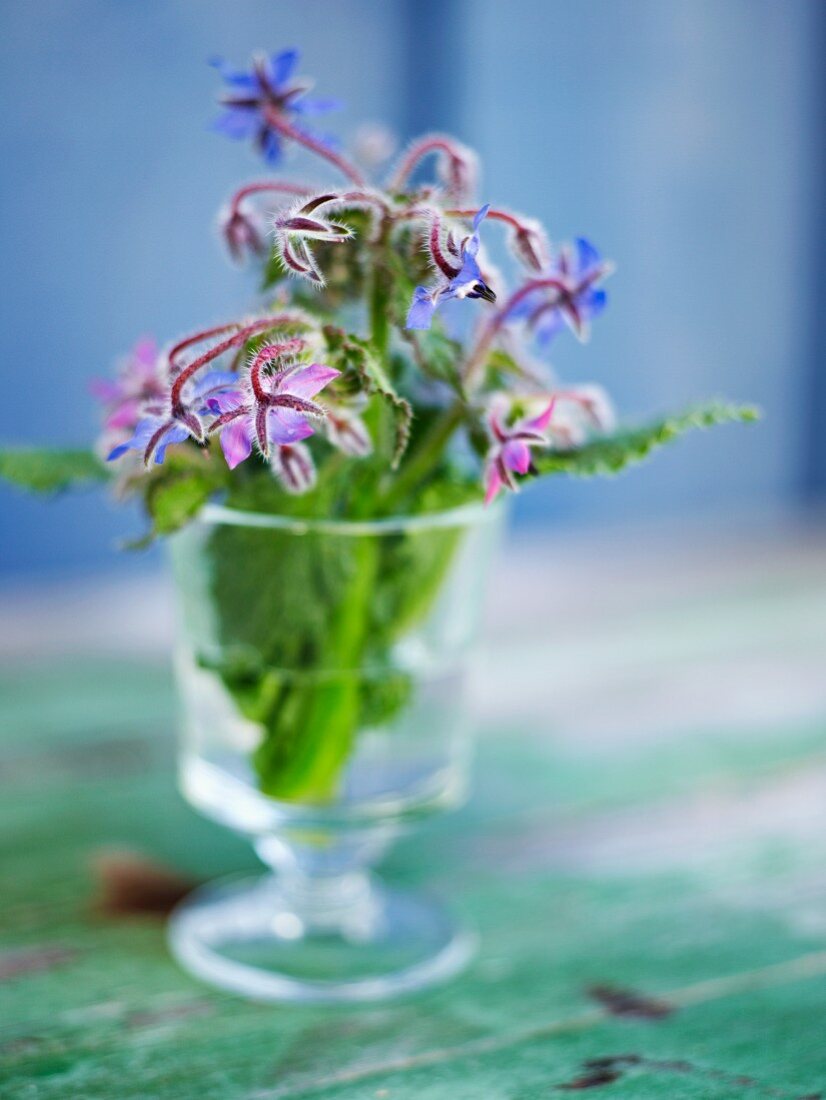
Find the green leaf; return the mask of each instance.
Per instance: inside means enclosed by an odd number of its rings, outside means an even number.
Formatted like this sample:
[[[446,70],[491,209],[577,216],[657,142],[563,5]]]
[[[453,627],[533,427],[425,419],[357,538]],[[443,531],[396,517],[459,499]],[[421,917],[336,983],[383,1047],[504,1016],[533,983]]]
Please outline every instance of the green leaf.
[[[461,344],[447,335],[443,330],[434,325],[431,329],[422,331],[402,330],[402,336],[411,347],[413,358],[421,371],[431,377],[446,383],[459,395],[464,394],[459,368],[462,358]]]
[[[408,445],[413,414],[411,403],[398,394],[382,364],[374,354],[366,341],[332,326],[325,326],[324,333],[330,350],[338,361],[334,364],[345,372],[350,371],[356,375],[364,392],[370,395],[377,395],[384,400],[393,411],[395,422],[395,440],[391,468],[396,469]]]
[[[70,450],[23,448],[0,449],[0,478],[20,487],[34,492],[47,493],[57,492],[72,487],[108,481],[110,474],[109,468],[92,451],[76,449]]]
[[[634,429],[626,429],[609,436],[594,439],[581,447],[567,451],[548,452],[534,455],[534,472],[538,476],[561,473],[584,477],[615,474],[632,464],[642,461],[653,451],[694,429],[705,429],[721,424],[734,422],[751,423],[760,419],[760,411],[753,406],[732,404],[720,401],[713,401]]]
[[[211,470],[173,469],[162,471],[148,484],[145,499],[145,506],[152,522],[152,534],[157,535],[168,535],[178,530],[196,515],[219,486]]]

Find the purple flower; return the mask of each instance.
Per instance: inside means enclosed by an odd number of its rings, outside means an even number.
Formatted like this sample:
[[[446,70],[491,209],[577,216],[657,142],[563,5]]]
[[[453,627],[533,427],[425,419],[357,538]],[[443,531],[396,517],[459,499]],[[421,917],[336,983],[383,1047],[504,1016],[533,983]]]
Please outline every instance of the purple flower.
[[[604,310],[607,303],[607,292],[598,285],[612,271],[612,265],[604,261],[595,247],[583,238],[576,238],[573,248],[565,246],[539,278],[548,280],[548,285],[540,287],[519,298],[506,316],[506,321],[523,320],[533,329],[539,343],[546,346],[551,343],[566,323],[582,342],[588,339],[590,321]]]
[[[214,371],[195,381],[187,383],[184,403],[176,412],[171,412],[171,399],[167,391],[162,399],[146,403],[142,409],[143,415],[138,421],[131,436],[112,450],[107,457],[107,461],[114,461],[130,450],[142,451],[145,464],[150,465],[153,459],[158,464],[163,463],[167,447],[172,444],[181,443],[191,437],[202,443],[204,439],[203,427],[199,418],[207,412],[211,402],[228,387],[237,383],[237,376],[230,372]]]
[[[545,409],[537,417],[521,417],[509,426],[504,420],[510,403],[506,400],[494,402],[489,418],[489,427],[492,443],[486,460],[485,477],[485,504],[491,503],[503,487],[515,492],[517,485],[514,474],[526,475],[531,465],[530,447],[548,445],[547,433],[556,401],[552,398]]]
[[[563,450],[581,446],[594,434],[609,432],[615,427],[616,420],[613,407],[605,390],[598,385],[583,385],[556,391],[553,395],[555,406],[554,416],[550,431],[552,445]]]
[[[242,140],[252,138],[266,161],[273,165],[282,158],[283,137],[276,124],[279,119],[297,131],[296,119],[337,109],[340,105],[337,100],[309,98],[306,94],[312,87],[311,81],[296,78],[294,74],[300,54],[294,49],[270,55],[256,55],[253,59],[252,71],[248,73],[235,71],[220,58],[213,59],[211,64],[217,68],[230,90],[220,100],[225,109],[213,124],[213,128],[231,138]],[[308,134],[325,145],[332,145],[331,140]]]
[[[316,477],[316,470],[309,449],[302,443],[278,446],[271,459],[272,470],[287,492],[297,495],[309,491],[315,485]]]
[[[355,457],[366,457],[372,453],[373,443],[363,419],[359,414],[366,403],[365,398],[331,404],[327,404],[324,425],[325,434],[330,443],[345,454]]]
[[[486,204],[474,215],[472,233],[458,248],[450,234],[447,239],[446,250],[442,248],[439,220],[434,217],[429,242],[431,254],[443,277],[437,285],[429,288],[421,286],[416,287],[406,323],[407,329],[429,329],[435,311],[441,303],[450,299],[481,298],[489,302],[495,302],[496,296],[484,281],[476,258],[480,244],[478,230],[490,207]]]
[[[209,408],[218,417],[210,426],[210,432],[219,431],[222,449],[229,467],[233,468],[248,458],[255,442],[264,457],[269,457],[272,444],[279,447],[295,445],[315,432],[309,418],[323,419],[327,411],[311,399],[341,373],[337,370],[320,364],[291,366],[266,376],[261,370],[265,364],[274,360],[281,350],[274,347],[265,347],[257,354],[250,367],[248,385],[222,391],[209,401]]]
[[[93,394],[105,407],[104,428],[108,434],[133,429],[138,421],[141,409],[146,402],[160,399],[165,392],[163,379],[159,370],[159,352],[155,340],[147,336],[138,342],[126,358],[121,362],[115,379],[94,379],[90,387]]]
[[[249,212],[237,206],[221,213],[220,228],[232,260],[240,265],[248,254],[252,256],[264,254],[267,250],[261,219],[257,218]]]
[[[310,281],[319,286],[324,286],[324,280],[316,264],[309,242],[316,240],[329,243],[342,243],[353,237],[353,230],[342,223],[332,221],[319,212],[323,206],[338,201],[340,197],[335,193],[316,195],[309,200],[301,198],[289,209],[276,215],[273,220],[275,247],[285,269]]]

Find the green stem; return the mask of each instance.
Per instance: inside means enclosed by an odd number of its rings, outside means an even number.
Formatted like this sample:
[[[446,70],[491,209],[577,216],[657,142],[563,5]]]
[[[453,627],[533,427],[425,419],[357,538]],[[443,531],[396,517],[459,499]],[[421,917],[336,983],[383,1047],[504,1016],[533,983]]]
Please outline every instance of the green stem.
[[[389,223],[386,218],[373,252],[370,298],[370,320],[371,342],[378,357],[384,362],[388,353],[390,338],[389,295],[390,280],[389,273],[383,260],[383,252],[387,245]]]

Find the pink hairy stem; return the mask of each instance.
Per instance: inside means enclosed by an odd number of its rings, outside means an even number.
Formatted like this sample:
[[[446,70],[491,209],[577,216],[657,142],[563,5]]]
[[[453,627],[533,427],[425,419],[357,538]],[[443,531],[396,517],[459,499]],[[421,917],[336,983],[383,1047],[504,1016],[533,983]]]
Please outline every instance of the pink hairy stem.
[[[332,164],[358,187],[363,187],[366,182],[357,169],[344,158],[311,136],[295,128],[283,118],[278,110],[269,105],[264,105],[263,110],[268,125],[278,132],[284,137],[301,145]]]
[[[426,156],[433,152],[444,152],[454,159],[459,159],[456,149],[448,139],[440,137],[431,137],[414,144],[403,159],[394,175],[388,183],[388,189],[392,191],[400,191],[410,175],[419,162]]]
[[[489,208],[487,215],[488,219],[500,221],[508,225],[517,231],[525,229],[524,223],[513,215],[505,211],[494,208]],[[478,211],[471,209],[450,209],[445,212],[447,216],[458,218],[463,218],[472,219]]]
[[[429,239],[429,243],[430,251],[435,263],[443,273],[449,278],[455,277],[459,273],[460,268],[448,260],[444,255],[441,248],[441,221],[437,214],[434,213],[431,224]]]
[[[288,314],[279,314],[257,320],[237,329],[234,333],[213,347],[180,371],[172,385],[171,401],[174,416],[182,407],[181,395],[184,385],[196,372],[226,351],[259,332],[265,331],[293,318]]]
[[[600,267],[591,272],[572,290],[562,280],[552,277],[530,280],[517,290],[494,315],[488,323],[467,360],[461,375],[466,385],[470,383],[484,357],[511,310],[527,296],[536,290],[548,288],[558,291],[558,299],[550,305],[556,305],[565,298],[573,300],[593,283],[603,276],[604,272]],[[578,315],[574,305],[574,316]]]
[[[248,184],[239,189],[232,197],[229,204],[231,214],[237,214],[240,206],[244,199],[255,194],[271,192],[292,195],[296,197],[311,194],[313,189],[308,186],[300,184],[295,184],[285,181],[256,181]]]

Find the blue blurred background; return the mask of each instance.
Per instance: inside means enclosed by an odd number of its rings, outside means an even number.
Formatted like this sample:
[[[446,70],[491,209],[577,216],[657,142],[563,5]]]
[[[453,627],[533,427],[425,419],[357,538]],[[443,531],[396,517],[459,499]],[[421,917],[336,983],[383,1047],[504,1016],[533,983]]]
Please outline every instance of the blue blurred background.
[[[554,0],[236,0],[232,3],[183,0],[40,0],[0,7],[3,177],[0,186],[2,440],[15,443],[86,443],[97,431],[87,382],[144,333],[167,338],[224,318],[250,303],[254,282],[227,264],[213,228],[216,210],[235,185],[262,172],[249,150],[208,132],[217,78],[204,62],[217,51],[241,64],[255,48],[301,47],[304,72],[318,76],[320,91],[346,99],[337,132],[351,137],[362,120],[384,121],[404,140],[425,129],[448,129],[479,150],[485,163],[482,197],[542,217],[555,239],[584,232],[618,263],[610,308],[586,349],[560,339],[553,362],[564,378],[605,384],[625,417],[644,416],[709,394],[756,400],[767,414],[759,430],[728,429],[685,443],[614,483],[547,482],[519,498],[519,519],[526,524],[604,524],[674,515],[777,514],[816,505],[826,486],[826,384],[819,368],[823,163],[821,55],[826,35],[826,6],[819,0],[593,0],[584,5]],[[0,489],[0,571],[6,580],[112,569],[153,569],[154,555],[118,555],[115,541],[141,524],[96,493],[45,504]]]

